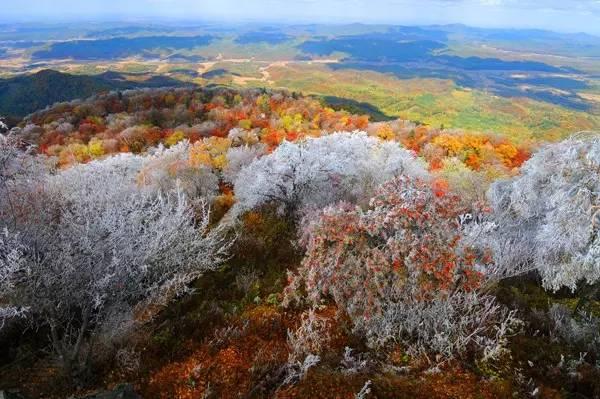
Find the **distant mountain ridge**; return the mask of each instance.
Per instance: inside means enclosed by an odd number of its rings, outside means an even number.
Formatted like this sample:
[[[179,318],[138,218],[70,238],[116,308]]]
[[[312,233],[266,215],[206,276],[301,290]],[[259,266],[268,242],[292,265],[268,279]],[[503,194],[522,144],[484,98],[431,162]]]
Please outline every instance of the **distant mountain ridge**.
[[[5,79],[0,79],[0,115],[5,116],[10,125],[14,125],[24,116],[58,102],[68,101],[80,98],[84,98],[106,91],[131,89],[147,87],[169,87],[186,86],[190,85],[168,77],[148,75],[144,81],[133,81],[129,78],[135,75],[124,74],[115,72],[107,72],[96,76],[67,74],[51,70],[43,70],[34,74]]]

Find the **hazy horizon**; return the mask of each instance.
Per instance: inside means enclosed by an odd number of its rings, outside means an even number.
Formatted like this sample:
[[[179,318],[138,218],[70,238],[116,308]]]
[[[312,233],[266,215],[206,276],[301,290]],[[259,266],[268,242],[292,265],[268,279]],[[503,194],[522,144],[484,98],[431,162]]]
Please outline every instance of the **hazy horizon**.
[[[233,0],[209,1],[179,0],[130,0],[108,5],[106,1],[92,0],[85,2],[70,0],[56,0],[51,3],[41,0],[25,0],[21,2],[4,5],[0,19],[4,23],[86,21],[140,22],[157,21],[205,21],[235,23],[315,23],[338,24],[360,23],[369,24],[439,25],[458,24],[486,28],[540,29],[563,32],[579,32],[600,35],[600,0],[584,0],[570,1],[544,0],[540,1],[526,0],[369,0],[302,0],[291,2],[276,0],[251,0],[241,3]]]

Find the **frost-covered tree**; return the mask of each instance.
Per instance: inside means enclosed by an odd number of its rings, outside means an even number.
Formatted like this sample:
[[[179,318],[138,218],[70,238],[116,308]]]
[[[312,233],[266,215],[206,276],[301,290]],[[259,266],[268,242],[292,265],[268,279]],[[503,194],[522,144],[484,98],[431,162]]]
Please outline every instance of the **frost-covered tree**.
[[[575,137],[559,143],[548,145],[538,151],[522,168],[521,175],[512,179],[495,183],[488,192],[489,201],[493,209],[494,227],[485,234],[480,235],[483,244],[489,246],[493,252],[499,276],[512,275],[535,269],[541,276],[544,287],[555,291],[565,286],[575,291],[579,283],[595,284],[600,278],[600,138],[594,137]]]
[[[490,184],[490,179],[485,177],[484,173],[470,169],[466,165],[456,158],[448,158],[442,163],[442,167],[436,174],[446,181],[452,189],[452,191],[460,195],[462,201],[466,204],[480,204],[485,202],[485,196]]]
[[[74,374],[86,366],[95,346],[106,333],[126,329],[146,319],[150,311],[188,290],[188,284],[207,270],[212,270],[223,262],[230,244],[220,228],[209,229],[209,209],[205,207],[200,215],[195,214],[181,191],[168,195],[138,185],[137,176],[144,163],[143,156],[121,155],[104,160],[76,166],[52,175],[47,175],[28,190],[18,193],[20,202],[28,205],[29,213],[19,218],[16,224],[2,226],[3,232],[0,236],[0,305],[9,316],[24,313],[36,325],[46,325],[49,329],[53,348],[68,373]]]
[[[207,166],[202,165],[198,166],[192,166],[189,159],[190,149],[189,141],[185,140],[167,149],[161,146],[150,151],[148,156],[143,158],[143,167],[138,178],[139,182],[146,187],[166,193],[174,193],[177,187],[183,192],[190,201],[203,198],[210,199],[217,195],[219,186],[219,180],[215,173]]]
[[[316,306],[329,299],[333,300],[341,311],[350,317],[357,332],[362,333],[373,346],[381,346],[391,341],[406,344],[412,353],[433,352],[447,358],[472,350],[487,353],[497,352],[506,331],[497,337],[496,329],[505,324],[512,324],[512,316],[494,303],[493,297],[475,294],[484,277],[476,268],[477,258],[475,252],[462,244],[458,218],[464,211],[459,198],[453,194],[440,192],[429,183],[402,175],[380,186],[367,209],[343,204],[327,207],[317,217],[305,218],[303,243],[306,247],[306,255],[296,274],[291,273],[288,279],[290,283],[286,290],[286,303],[303,302]]]
[[[308,208],[318,208],[342,200],[353,202],[366,201],[378,185],[400,174],[425,178],[427,173],[419,161],[408,151],[400,147],[397,143],[384,141],[368,136],[362,132],[353,133],[338,133],[314,139],[310,138],[298,143],[284,142],[271,154],[258,159],[240,172],[235,182],[234,189],[238,202],[236,206],[238,211],[250,209],[269,203],[277,205],[289,215]]]
[[[225,181],[233,183],[236,181],[241,171],[246,167],[266,153],[266,149],[264,145],[260,144],[256,144],[252,145],[244,145],[230,148],[227,153],[227,164],[223,170],[223,174]]]
[[[0,225],[5,224],[15,225],[19,216],[30,211],[19,197],[18,192],[26,191],[33,187],[37,181],[46,173],[46,165],[42,158],[34,156],[33,152],[34,148],[26,144],[15,133],[9,133],[5,135],[0,134]]]

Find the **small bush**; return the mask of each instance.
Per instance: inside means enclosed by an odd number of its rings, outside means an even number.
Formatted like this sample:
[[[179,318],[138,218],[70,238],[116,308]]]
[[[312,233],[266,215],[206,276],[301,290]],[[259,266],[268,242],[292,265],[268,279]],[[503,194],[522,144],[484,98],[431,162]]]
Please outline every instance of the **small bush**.
[[[331,298],[341,310],[349,315],[356,331],[367,338],[372,347],[381,347],[392,340],[407,345],[414,354],[433,353],[447,359],[474,350],[482,353],[483,357],[494,357],[502,351],[506,338],[517,324],[514,315],[496,304],[493,297],[476,293],[484,277],[477,269],[479,259],[471,249],[462,245],[459,217],[463,211],[458,197],[440,190],[439,185],[401,176],[379,187],[367,210],[343,204],[326,208],[318,216],[304,222],[303,244],[307,247],[306,255],[297,273],[289,275],[289,284],[286,290],[285,304],[308,302],[314,306]]]

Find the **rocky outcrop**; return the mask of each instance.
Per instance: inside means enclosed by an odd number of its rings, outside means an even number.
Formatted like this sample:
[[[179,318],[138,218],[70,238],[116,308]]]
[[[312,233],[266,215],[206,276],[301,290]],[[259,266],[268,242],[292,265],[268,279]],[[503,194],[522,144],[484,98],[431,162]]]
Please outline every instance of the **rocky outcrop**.
[[[100,391],[83,397],[77,399],[142,399],[142,397],[136,393],[132,385],[128,384],[124,384],[118,386],[114,389],[110,391]]]

